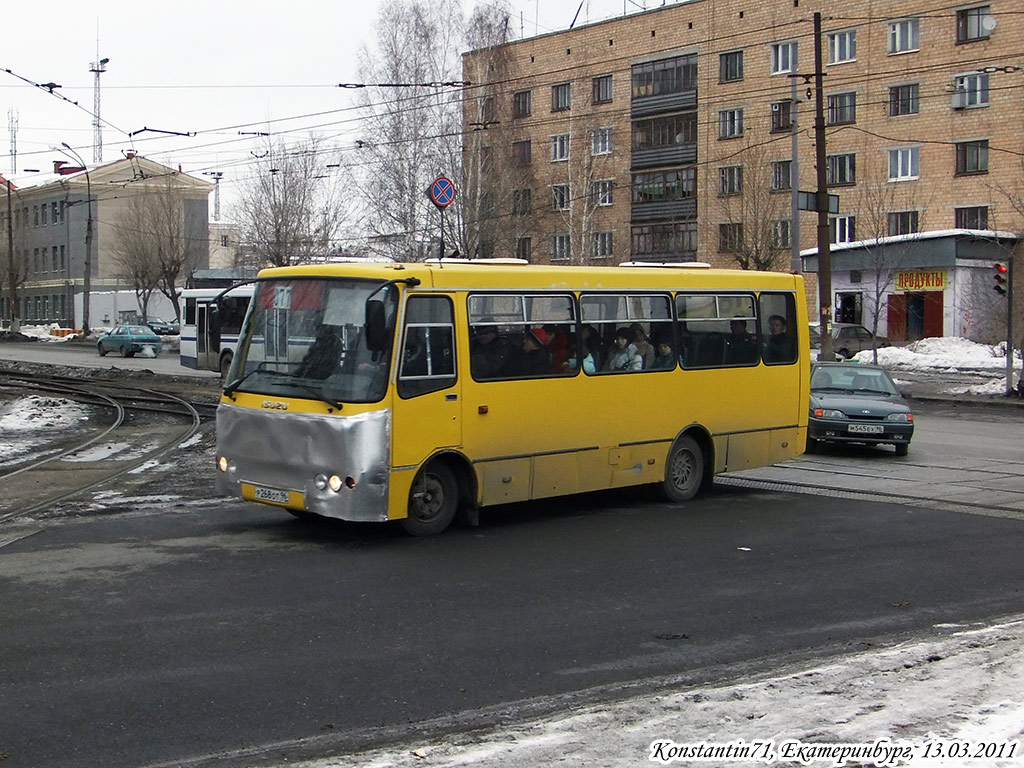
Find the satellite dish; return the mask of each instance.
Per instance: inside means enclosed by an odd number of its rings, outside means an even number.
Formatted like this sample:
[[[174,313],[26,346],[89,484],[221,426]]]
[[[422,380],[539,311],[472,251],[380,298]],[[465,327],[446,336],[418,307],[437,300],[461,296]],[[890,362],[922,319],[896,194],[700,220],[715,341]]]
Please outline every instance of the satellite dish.
[[[982,30],[987,34],[991,33],[996,29],[997,21],[995,17],[991,15],[986,15],[981,18],[980,22]]]

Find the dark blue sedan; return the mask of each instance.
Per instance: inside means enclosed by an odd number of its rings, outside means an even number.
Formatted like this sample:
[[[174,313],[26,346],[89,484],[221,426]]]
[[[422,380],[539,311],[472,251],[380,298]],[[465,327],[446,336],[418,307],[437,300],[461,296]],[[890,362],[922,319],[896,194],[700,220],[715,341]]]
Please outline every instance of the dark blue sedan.
[[[888,373],[880,367],[854,363],[817,363],[812,367],[809,415],[806,452],[813,453],[824,443],[892,444],[898,457],[907,455],[914,429],[913,414]]]

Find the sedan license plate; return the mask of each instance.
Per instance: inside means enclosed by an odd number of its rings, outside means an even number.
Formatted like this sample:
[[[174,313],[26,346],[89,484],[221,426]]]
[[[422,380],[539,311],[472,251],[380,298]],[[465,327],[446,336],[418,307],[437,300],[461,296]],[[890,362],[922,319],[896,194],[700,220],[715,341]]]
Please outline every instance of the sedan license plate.
[[[290,500],[290,494],[286,491],[275,489],[256,486],[253,490],[253,494],[255,498],[261,501],[269,502],[277,504],[288,504]]]
[[[848,433],[867,434],[884,434],[884,425],[866,424],[848,424]]]

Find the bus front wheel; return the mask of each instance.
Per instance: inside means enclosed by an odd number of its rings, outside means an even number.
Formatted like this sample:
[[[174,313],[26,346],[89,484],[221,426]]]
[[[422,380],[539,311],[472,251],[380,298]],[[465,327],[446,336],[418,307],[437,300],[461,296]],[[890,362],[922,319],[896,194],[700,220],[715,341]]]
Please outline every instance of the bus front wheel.
[[[425,536],[437,534],[445,530],[455,517],[458,505],[458,487],[455,477],[449,468],[443,464],[435,461],[420,469],[414,480],[409,499],[408,516],[399,522],[406,533],[415,536]]]
[[[667,456],[665,478],[661,487],[665,496],[670,502],[682,502],[692,499],[700,489],[704,474],[704,455],[698,443],[691,437],[683,436],[676,441]]]

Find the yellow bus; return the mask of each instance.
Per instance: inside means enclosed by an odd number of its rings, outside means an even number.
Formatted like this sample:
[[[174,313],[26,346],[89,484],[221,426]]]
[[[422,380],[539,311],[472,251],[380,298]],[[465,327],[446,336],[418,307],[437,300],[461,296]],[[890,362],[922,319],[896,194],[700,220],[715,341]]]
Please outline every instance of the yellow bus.
[[[443,261],[411,264],[342,264],[268,269],[260,272],[217,413],[217,488],[223,493],[277,506],[296,515],[312,514],[352,521],[396,521],[413,536],[439,533],[459,515],[475,523],[480,507],[603,489],[649,484],[659,486],[669,500],[682,503],[710,484],[714,474],[771,464],[799,455],[805,446],[809,396],[808,327],[803,279],[796,275],[709,269],[707,265],[539,266],[507,260]]]

